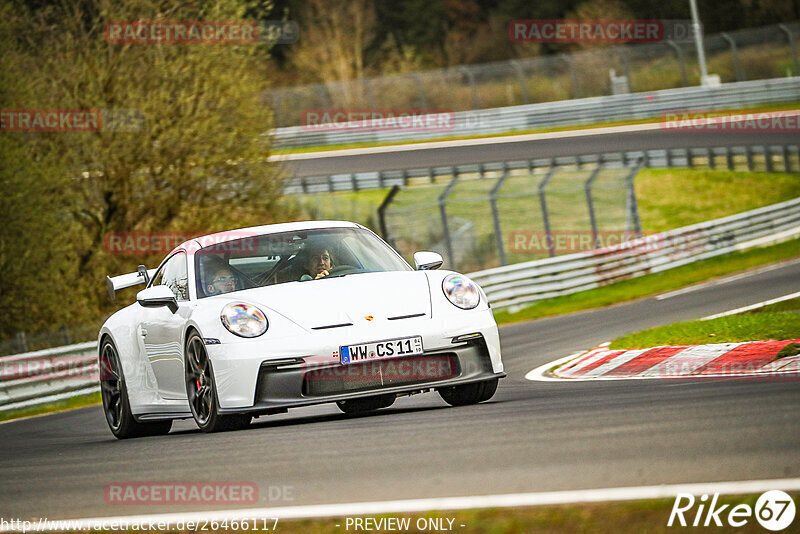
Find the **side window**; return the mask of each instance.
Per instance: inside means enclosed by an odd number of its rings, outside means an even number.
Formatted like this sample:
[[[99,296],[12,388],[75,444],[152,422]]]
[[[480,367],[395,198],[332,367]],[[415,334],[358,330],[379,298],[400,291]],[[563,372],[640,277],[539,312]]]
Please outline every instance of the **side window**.
[[[171,289],[178,301],[185,301],[189,299],[188,286],[188,276],[186,254],[180,251],[167,261],[155,276],[153,281],[152,286],[165,285]]]

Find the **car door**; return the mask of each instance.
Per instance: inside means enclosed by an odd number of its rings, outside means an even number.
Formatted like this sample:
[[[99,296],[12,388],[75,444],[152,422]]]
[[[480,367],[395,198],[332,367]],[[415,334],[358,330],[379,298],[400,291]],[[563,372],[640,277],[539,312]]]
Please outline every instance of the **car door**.
[[[178,309],[174,312],[167,306],[141,308],[140,334],[143,338],[145,350],[156,380],[159,394],[166,399],[183,399],[187,398],[184,380],[184,373],[182,335],[190,310],[189,303],[187,261],[185,252],[180,251],[169,258],[161,267],[154,277],[151,286],[165,285],[172,290],[178,303]]]

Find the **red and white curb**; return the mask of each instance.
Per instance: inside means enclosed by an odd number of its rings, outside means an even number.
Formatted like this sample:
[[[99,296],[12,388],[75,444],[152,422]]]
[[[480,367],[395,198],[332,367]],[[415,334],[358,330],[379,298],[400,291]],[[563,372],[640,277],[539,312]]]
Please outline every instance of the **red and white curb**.
[[[800,355],[777,359],[777,355],[787,344],[800,343],[800,339],[793,340],[745,342],[702,345],[662,346],[645,349],[629,350],[610,350],[607,343],[582,353],[574,354],[533,370],[525,376],[530,380],[593,379],[642,379],[733,376],[800,375]]]

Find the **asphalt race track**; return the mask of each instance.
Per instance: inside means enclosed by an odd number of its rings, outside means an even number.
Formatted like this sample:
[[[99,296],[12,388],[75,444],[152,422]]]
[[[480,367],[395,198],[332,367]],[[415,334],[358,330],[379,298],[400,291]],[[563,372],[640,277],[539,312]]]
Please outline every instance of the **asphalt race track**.
[[[529,370],[577,350],[588,348],[628,331],[678,320],[702,317],[800,290],[800,261],[659,300],[651,298],[624,305],[501,328],[503,355],[508,375],[488,404],[449,409],[434,393],[399,399],[393,407],[372,416],[347,417],[333,405],[304,409],[257,420],[248,430],[205,436],[189,421],[178,422],[169,436],[118,441],[109,433],[99,406],[0,425],[0,515],[8,519],[90,517],[217,509],[223,506],[108,505],[103,496],[108,483],[135,481],[183,482],[204,481],[253,482],[259,486],[259,507],[629,486],[800,477],[800,382],[796,379],[728,379],[592,382],[534,382],[523,379]]]
[[[762,145],[791,143],[800,144],[800,133],[795,132],[771,133],[762,132],[750,133],[690,133],[655,130],[650,131],[579,136],[566,138],[453,147],[419,150],[408,144],[408,150],[372,154],[324,157],[287,162],[285,164],[290,174],[297,176],[309,176],[397,169],[530,159],[551,157],[653,149],[718,147],[754,144]]]

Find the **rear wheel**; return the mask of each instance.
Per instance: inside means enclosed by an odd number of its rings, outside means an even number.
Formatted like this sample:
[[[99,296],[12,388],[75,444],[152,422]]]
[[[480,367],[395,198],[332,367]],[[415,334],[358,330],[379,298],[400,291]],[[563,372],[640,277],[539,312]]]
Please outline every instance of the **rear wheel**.
[[[127,390],[118,353],[115,346],[111,340],[106,337],[101,347],[99,362],[101,393],[105,417],[111,431],[119,439],[166,434],[171,430],[172,421],[137,422],[131,411]]]
[[[456,386],[452,386],[438,389],[438,392],[444,401],[452,406],[461,406],[473,404],[485,401],[491,398],[496,391],[498,384],[498,379],[494,379]]]
[[[388,407],[392,405],[396,398],[396,394],[387,394],[378,396],[337,401],[337,405],[342,412],[349,414],[365,413]]]
[[[219,407],[212,366],[207,354],[203,340],[196,332],[192,332],[187,342],[185,376],[187,395],[191,411],[196,423],[201,430],[208,433],[241,429],[247,427],[253,417],[246,414],[239,414],[223,415],[219,413]]]

